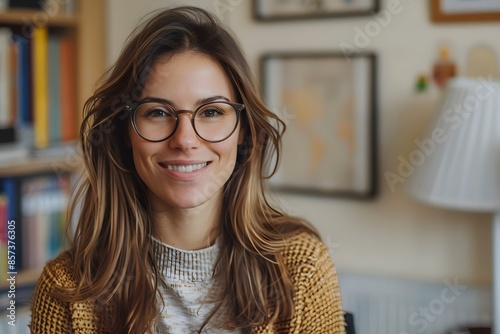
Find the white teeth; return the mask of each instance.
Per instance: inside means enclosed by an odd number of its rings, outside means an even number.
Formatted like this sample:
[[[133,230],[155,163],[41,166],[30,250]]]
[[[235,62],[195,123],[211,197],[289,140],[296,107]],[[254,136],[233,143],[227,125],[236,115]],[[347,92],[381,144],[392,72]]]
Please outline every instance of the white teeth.
[[[192,172],[200,169],[206,166],[207,164],[207,162],[203,162],[205,163],[202,163],[194,165],[181,165],[183,166],[177,165],[166,165],[166,166],[169,170],[186,173]]]

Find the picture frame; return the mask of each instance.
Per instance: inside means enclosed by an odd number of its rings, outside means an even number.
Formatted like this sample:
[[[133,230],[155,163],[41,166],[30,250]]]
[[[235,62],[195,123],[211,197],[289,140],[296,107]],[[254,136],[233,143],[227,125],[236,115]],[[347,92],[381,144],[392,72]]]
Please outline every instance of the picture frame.
[[[380,8],[380,0],[253,0],[253,14],[255,19],[259,21],[278,21],[325,18],[334,18],[372,15],[378,12]]]
[[[431,18],[432,22],[439,23],[479,22],[496,21],[500,21],[500,1],[496,0],[477,0],[473,1],[467,0],[429,0]]]
[[[341,53],[268,53],[260,57],[261,85],[263,96],[269,108],[283,120],[286,126],[286,130],[282,138],[282,147],[279,167],[276,172],[269,180],[269,186],[276,191],[315,195],[366,199],[373,198],[377,192],[377,133],[376,55],[372,53],[361,53],[348,58]]]

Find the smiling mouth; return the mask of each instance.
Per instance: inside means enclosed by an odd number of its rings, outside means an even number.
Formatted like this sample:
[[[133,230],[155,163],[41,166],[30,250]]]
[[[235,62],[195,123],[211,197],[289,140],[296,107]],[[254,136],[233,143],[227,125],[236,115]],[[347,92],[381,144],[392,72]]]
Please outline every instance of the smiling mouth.
[[[173,165],[160,163],[161,166],[170,170],[183,173],[188,173],[196,171],[203,168],[208,165],[208,161],[203,163],[196,164],[190,165]]]

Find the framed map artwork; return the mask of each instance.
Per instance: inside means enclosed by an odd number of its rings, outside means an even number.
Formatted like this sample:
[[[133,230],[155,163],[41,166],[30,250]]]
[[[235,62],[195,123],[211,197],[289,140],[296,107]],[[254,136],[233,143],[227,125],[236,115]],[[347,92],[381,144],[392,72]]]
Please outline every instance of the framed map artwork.
[[[378,0],[253,0],[253,9],[254,17],[258,20],[265,21],[288,20],[319,18],[346,17],[372,15],[376,14],[379,10],[380,5]]]
[[[429,3],[432,21],[438,23],[469,22],[496,21],[500,21],[500,0],[429,0]]]
[[[349,58],[341,54],[319,54],[275,53],[264,55],[261,59],[261,74],[263,94],[269,107],[282,118],[287,127],[283,140],[282,153],[280,167],[269,181],[271,186],[277,190],[333,196],[345,196],[361,198],[370,198],[376,194],[376,105],[375,80],[376,56],[372,54],[362,54]]]

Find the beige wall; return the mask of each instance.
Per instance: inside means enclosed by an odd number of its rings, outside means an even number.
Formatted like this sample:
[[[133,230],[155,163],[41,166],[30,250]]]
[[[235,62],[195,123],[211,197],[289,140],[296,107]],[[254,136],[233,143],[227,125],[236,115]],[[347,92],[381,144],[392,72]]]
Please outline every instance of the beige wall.
[[[427,1],[400,0],[400,13],[391,17],[389,23],[371,41],[367,49],[376,52],[379,57],[378,95],[379,99],[379,171],[380,194],[377,200],[361,202],[331,198],[318,198],[286,195],[281,197],[282,204],[291,212],[308,218],[321,232],[340,271],[392,276],[423,280],[441,281],[457,277],[460,282],[471,284],[487,284],[491,282],[491,264],[490,215],[465,213],[432,208],[409,199],[399,183],[392,192],[382,176],[385,171],[397,172],[399,156],[407,157],[415,147],[412,141],[425,138],[423,133],[441,93],[435,87],[423,94],[415,94],[412,87],[420,72],[428,73],[440,46],[445,43],[451,47],[459,67],[463,70],[468,49],[476,45],[485,44],[495,48],[500,60],[499,23],[452,25],[435,25],[429,22]],[[338,51],[342,41],[353,45],[357,28],[364,29],[366,23],[373,21],[373,17],[300,21],[276,23],[257,23],[252,19],[250,1],[246,0],[166,1],[108,0],[108,64],[112,63],[119,53],[124,40],[140,18],[151,10],[178,3],[198,4],[213,10],[214,3],[232,4],[232,10],[225,13],[222,18],[234,30],[250,60],[256,69],[259,55],[265,52],[283,50],[325,50]],[[386,9],[390,0],[382,0],[382,7]]]

